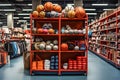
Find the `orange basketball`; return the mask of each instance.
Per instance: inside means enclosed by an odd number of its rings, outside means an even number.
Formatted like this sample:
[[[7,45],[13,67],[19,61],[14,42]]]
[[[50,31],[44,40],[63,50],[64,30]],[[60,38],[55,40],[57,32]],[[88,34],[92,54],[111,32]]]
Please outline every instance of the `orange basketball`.
[[[75,16],[75,11],[74,10],[70,10],[69,12],[68,10],[68,17],[70,18],[74,18]]]
[[[33,14],[32,12],[33,17],[38,17],[38,11],[33,11]]]
[[[61,46],[61,50],[65,51],[68,50],[68,45],[66,43],[62,43]]]
[[[42,10],[39,14],[40,19],[41,18],[44,18],[45,16],[45,12],[43,11]]]
[[[44,6],[42,5],[38,5],[36,9],[38,12],[43,11],[44,10]]]
[[[44,29],[41,28],[37,29],[37,33],[41,34],[42,32],[43,34],[43,30]]]
[[[48,31],[50,34],[54,34],[54,30],[53,29],[49,29]]]
[[[57,12],[61,12],[62,11],[62,7],[59,5],[54,5],[53,8],[53,10]]]
[[[84,18],[86,14],[85,10],[81,7],[76,7],[75,10],[75,14],[76,12],[75,16],[78,18]]]
[[[51,11],[53,8],[53,4],[50,2],[46,2],[44,5],[45,11]]]

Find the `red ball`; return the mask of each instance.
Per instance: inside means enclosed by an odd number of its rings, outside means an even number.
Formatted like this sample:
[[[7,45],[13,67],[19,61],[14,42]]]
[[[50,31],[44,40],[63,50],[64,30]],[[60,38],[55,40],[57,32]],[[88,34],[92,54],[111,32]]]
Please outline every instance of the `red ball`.
[[[85,12],[84,8],[80,7],[76,7],[75,9],[75,13],[77,14],[74,15],[78,18],[84,18],[86,16],[86,12]]]
[[[53,8],[53,10],[57,12],[61,12],[62,11],[62,7],[59,5],[54,5]]]
[[[62,43],[61,46],[61,50],[65,51],[68,50],[68,45],[66,43]]]
[[[37,33],[41,34],[42,32],[43,34],[43,29],[41,28],[40,27],[37,31]]]
[[[47,29],[43,29],[43,33],[46,34],[48,33],[48,30]]]

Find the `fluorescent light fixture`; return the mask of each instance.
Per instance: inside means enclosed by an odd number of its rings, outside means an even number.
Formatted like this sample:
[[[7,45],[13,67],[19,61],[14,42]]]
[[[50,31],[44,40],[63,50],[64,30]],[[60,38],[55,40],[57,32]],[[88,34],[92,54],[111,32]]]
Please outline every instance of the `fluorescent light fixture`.
[[[105,11],[110,10],[114,10],[112,9],[102,9]]]
[[[89,15],[97,15],[97,13],[86,13]]]
[[[5,9],[2,11],[16,11],[16,9]]]
[[[75,4],[67,4],[67,6],[73,6]]]
[[[32,4],[28,4],[28,6],[32,6]]]
[[[95,11],[97,9],[84,9],[87,11]]]
[[[0,6],[12,6],[12,4],[0,4]]]
[[[30,19],[30,17],[22,17],[25,19]]]
[[[17,15],[29,15],[31,14],[24,13],[20,13]]]
[[[19,17],[13,17],[13,19],[19,19]]]
[[[32,11],[32,9],[24,9],[21,11]]]
[[[92,6],[108,6],[108,4],[92,4]]]

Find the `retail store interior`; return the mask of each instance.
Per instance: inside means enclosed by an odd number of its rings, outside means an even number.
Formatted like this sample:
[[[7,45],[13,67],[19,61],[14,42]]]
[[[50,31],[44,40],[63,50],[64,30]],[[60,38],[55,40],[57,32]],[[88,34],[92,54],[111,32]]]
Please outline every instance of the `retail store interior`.
[[[0,80],[120,80],[120,0],[0,0]]]

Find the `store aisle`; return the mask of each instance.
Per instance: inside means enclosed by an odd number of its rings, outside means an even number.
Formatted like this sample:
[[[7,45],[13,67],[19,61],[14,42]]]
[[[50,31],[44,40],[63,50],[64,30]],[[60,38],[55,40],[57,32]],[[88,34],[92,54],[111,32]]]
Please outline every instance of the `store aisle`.
[[[4,67],[0,68],[0,80],[120,80],[120,70],[117,69],[107,63],[95,55],[90,52],[89,53],[89,69],[87,78],[86,76],[42,76],[44,75],[40,76],[31,76],[30,77],[29,72],[26,71],[25,73],[23,66],[23,62],[22,57],[21,57],[11,60],[11,64],[5,65]]]

